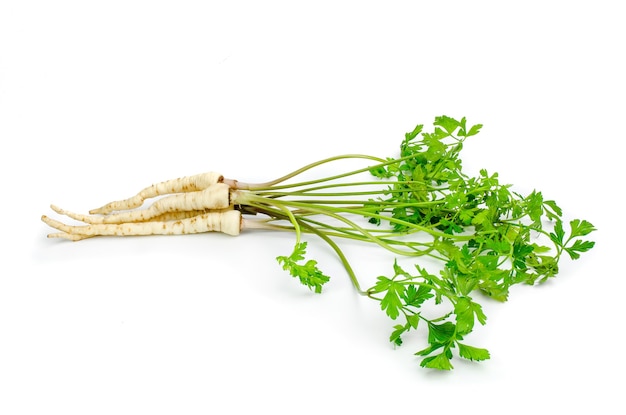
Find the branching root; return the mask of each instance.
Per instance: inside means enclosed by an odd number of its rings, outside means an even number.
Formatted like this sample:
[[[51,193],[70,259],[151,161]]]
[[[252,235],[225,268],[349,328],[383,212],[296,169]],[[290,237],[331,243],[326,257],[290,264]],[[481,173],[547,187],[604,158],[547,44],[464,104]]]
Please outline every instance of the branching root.
[[[51,238],[61,238],[76,241],[96,236],[165,235],[173,235],[212,232],[220,232],[232,235],[238,235],[242,228],[242,216],[240,210],[235,210],[231,200],[235,196],[221,174],[210,172],[202,174],[166,181],[145,188],[132,198],[113,202],[91,211],[88,215],[75,213],[51,204],[51,209],[58,214],[66,216],[77,221],[83,222],[87,225],[69,225],[44,215],[42,221],[58,231],[47,236]],[[134,209],[141,206],[146,199],[164,195],[145,209]]]

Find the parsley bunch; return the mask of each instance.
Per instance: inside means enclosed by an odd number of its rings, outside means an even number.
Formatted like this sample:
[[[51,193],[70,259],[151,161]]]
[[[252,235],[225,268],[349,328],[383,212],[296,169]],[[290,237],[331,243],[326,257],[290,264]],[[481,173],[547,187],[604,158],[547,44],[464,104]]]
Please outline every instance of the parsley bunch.
[[[451,361],[455,353],[465,359],[480,361],[490,358],[488,350],[466,344],[464,338],[479,324],[484,325],[487,319],[475,294],[479,292],[499,301],[506,301],[514,284],[540,284],[557,275],[559,262],[564,254],[574,261],[595,245],[583,238],[596,229],[590,222],[580,219],[564,221],[562,210],[555,201],[547,199],[538,190],[524,196],[513,190],[512,185],[500,183],[498,174],[482,169],[476,177],[464,173],[460,156],[465,140],[479,133],[482,125],[468,126],[465,118],[457,120],[447,116],[435,118],[432,131],[426,132],[421,124],[406,134],[401,143],[399,157],[385,159],[364,155],[347,155],[321,160],[273,182],[250,187],[241,198],[244,213],[267,215],[269,227],[296,232],[297,239],[293,254],[276,258],[290,274],[318,294],[329,280],[313,260],[305,261],[306,242],[301,242],[301,234],[317,235],[332,247],[339,257],[358,292],[378,302],[382,311],[395,322],[389,340],[399,346],[404,335],[423,326],[427,331],[427,346],[415,354],[422,357],[421,366],[448,371],[453,368]],[[364,290],[340,246],[341,238],[376,244],[397,257],[413,257],[417,260],[412,269],[405,270],[394,261],[391,276],[379,276],[373,286]],[[323,164],[350,158],[367,160],[376,164],[328,177],[290,184],[283,183],[303,172]],[[356,179],[362,174],[371,174],[370,179]]]

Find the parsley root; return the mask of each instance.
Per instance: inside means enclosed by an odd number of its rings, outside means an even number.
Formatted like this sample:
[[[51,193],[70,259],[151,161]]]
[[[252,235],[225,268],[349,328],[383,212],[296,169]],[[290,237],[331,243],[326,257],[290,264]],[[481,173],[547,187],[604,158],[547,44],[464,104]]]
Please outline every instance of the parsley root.
[[[86,224],[73,227],[43,215],[42,221],[59,231],[48,236],[76,241],[95,236],[168,235],[217,231],[238,236],[242,230],[263,229],[295,233],[295,247],[290,255],[276,258],[283,269],[317,294],[330,279],[319,268],[316,260],[305,260],[307,243],[302,237],[316,236],[329,245],[337,255],[358,293],[377,302],[382,311],[395,322],[389,340],[395,345],[401,345],[406,334],[422,327],[428,332],[427,345],[415,354],[422,357],[421,366],[441,370],[451,370],[453,355],[473,361],[490,359],[487,349],[468,345],[464,339],[478,324],[485,325],[487,318],[475,294],[479,292],[499,301],[506,301],[511,287],[517,284],[535,285],[557,276],[559,262],[565,255],[574,261],[595,245],[584,237],[597,229],[589,222],[581,219],[565,221],[561,207],[537,190],[525,195],[513,191],[511,185],[501,183],[498,174],[483,169],[474,177],[463,172],[460,155],[466,140],[480,132],[481,124],[467,126],[466,118],[436,117],[432,132],[425,132],[422,124],[406,134],[400,145],[399,158],[384,158],[355,154],[337,156],[318,161],[272,181],[254,184],[239,182],[216,173],[208,173],[163,182],[146,188],[131,198],[110,203],[83,215],[51,206],[55,212]],[[346,239],[375,244],[392,257],[411,257],[417,259],[412,269],[404,269],[394,259],[391,276],[378,276],[373,287],[364,290],[341,246],[341,241]],[[337,163],[347,159],[359,160],[367,164],[360,168],[300,182],[294,179],[304,172],[324,164]],[[147,198],[165,196],[144,209],[138,209]],[[435,310],[442,313],[430,318]],[[431,261],[418,261],[423,257]]]
[[[99,208],[90,211],[91,214],[107,214],[117,210],[126,210],[140,207],[146,199],[167,194],[201,191],[207,188],[211,185],[222,182],[224,177],[221,174],[213,172],[209,172],[196,175],[170,180],[154,184],[142,190],[136,195],[130,198],[124,200],[111,202]]]
[[[223,183],[210,184],[207,188],[202,190],[189,192],[165,197],[155,202],[147,209],[116,213],[104,216],[96,215],[82,215],[63,210],[53,205],[50,207],[56,212],[80,221],[92,224],[119,224],[129,222],[139,222],[146,221],[167,213],[206,210],[211,210],[224,209],[230,207],[230,193],[229,186]]]
[[[84,226],[71,226],[49,218],[44,215],[41,219],[48,225],[61,231],[60,233],[49,234],[50,237],[64,238],[72,240],[79,240],[95,236],[118,236],[141,235],[177,235],[210,232],[221,232],[231,235],[238,235],[241,228],[241,214],[237,209],[224,212],[209,212],[186,218],[175,220],[126,223],[108,224],[91,224]]]

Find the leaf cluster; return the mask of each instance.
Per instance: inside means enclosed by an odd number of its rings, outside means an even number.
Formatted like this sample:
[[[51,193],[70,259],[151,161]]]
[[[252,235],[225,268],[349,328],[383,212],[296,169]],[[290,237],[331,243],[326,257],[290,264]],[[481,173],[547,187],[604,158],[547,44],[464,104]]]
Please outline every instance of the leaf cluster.
[[[595,246],[586,236],[597,230],[589,221],[581,219],[570,220],[568,228],[560,206],[537,190],[524,194],[515,191],[512,185],[502,182],[498,174],[484,169],[471,176],[464,171],[460,155],[467,139],[476,136],[482,128],[481,124],[469,125],[464,117],[459,120],[446,116],[436,117],[431,131],[426,131],[422,123],[407,133],[400,144],[400,157],[382,159],[369,156],[344,156],[378,160],[377,165],[327,178],[290,185],[271,187],[254,200],[260,201],[253,207],[259,212],[290,220],[297,235],[296,247],[291,255],[277,257],[279,263],[303,284],[319,294],[329,278],[318,269],[316,260],[304,261],[306,242],[299,242],[301,232],[314,233],[330,245],[338,255],[358,291],[380,303],[380,307],[395,324],[388,340],[399,347],[408,332],[424,327],[428,333],[428,346],[415,353],[422,357],[421,366],[445,370],[453,369],[451,361],[455,353],[462,358],[477,361],[489,359],[489,352],[485,349],[468,345],[464,340],[478,324],[486,324],[486,317],[476,299],[478,293],[500,301],[507,301],[512,286],[519,284],[538,285],[556,276],[564,253],[573,261]],[[394,261],[392,277],[379,276],[372,288],[362,291],[350,264],[336,242],[335,238],[346,238],[375,244],[397,255],[434,259],[440,265],[431,270],[416,262],[414,272],[407,272]],[[363,172],[370,172],[380,187],[369,192],[347,190],[346,184],[332,185],[326,182]],[[424,309],[445,309],[435,318],[429,317]],[[370,224],[366,228],[348,218],[356,215]],[[341,222],[341,226],[325,222],[324,217]],[[366,200],[354,198],[363,194],[372,195]],[[355,186],[372,182],[355,182]]]
[[[460,356],[472,360],[484,360],[490,358],[487,350],[466,345],[461,339],[473,330],[476,321],[485,325],[486,318],[480,305],[472,299],[471,293],[479,291],[499,301],[507,301],[511,286],[521,283],[530,284],[541,283],[557,275],[561,253],[566,252],[571,259],[578,259],[580,254],[593,248],[595,242],[580,239],[596,229],[589,221],[577,219],[570,221],[569,232],[564,231],[562,209],[552,200],[545,200],[541,192],[534,191],[525,196],[513,191],[511,185],[501,183],[497,173],[490,174],[483,168],[476,177],[470,177],[463,172],[459,154],[466,138],[479,133],[481,125],[467,126],[465,118],[459,121],[445,116],[436,118],[433,132],[425,133],[421,124],[406,135],[400,146],[400,157],[383,166],[369,170],[373,175],[382,179],[396,179],[379,202],[376,221],[369,221],[378,225],[386,221],[396,233],[411,232],[415,229],[430,231],[432,255],[443,263],[436,277],[416,264],[417,275],[410,275],[394,265],[394,278],[379,277],[376,284],[367,291],[370,297],[378,300],[382,309],[393,320],[403,317],[406,323],[394,325],[390,341],[397,345],[402,344],[402,335],[418,327],[418,320],[427,321],[429,346],[416,354],[424,357],[421,366],[447,370],[451,369],[452,350],[456,348]],[[445,299],[449,305],[447,313],[435,320],[426,320],[419,309],[423,302],[431,296],[437,305]],[[412,293],[421,290],[420,302],[411,303]]]
[[[317,266],[317,261],[313,260],[309,260],[302,264],[297,263],[305,259],[307,242],[301,242],[296,244],[293,251],[290,256],[279,256],[275,259],[282,265],[283,269],[288,271],[290,275],[299,279],[300,283],[308,287],[316,293],[322,293],[322,286],[330,280],[330,277],[326,276]]]
[[[453,349],[457,349],[460,357],[476,361],[489,359],[489,352],[485,349],[469,345],[464,342],[464,336],[471,332],[476,322],[486,324],[486,318],[481,306],[468,295],[462,295],[454,291],[444,279],[428,273],[425,269],[416,264],[416,275],[411,275],[394,262],[394,274],[393,278],[378,277],[376,284],[368,290],[369,297],[380,301],[381,309],[393,320],[403,319],[403,323],[395,325],[389,339],[393,343],[398,346],[403,344],[402,336],[408,332],[417,329],[421,320],[426,325],[428,332],[428,346],[415,354],[423,357],[421,367],[449,370],[453,368],[450,361],[453,356]],[[440,305],[445,299],[451,307],[450,311],[436,318],[427,318],[422,311],[422,306],[428,299]]]

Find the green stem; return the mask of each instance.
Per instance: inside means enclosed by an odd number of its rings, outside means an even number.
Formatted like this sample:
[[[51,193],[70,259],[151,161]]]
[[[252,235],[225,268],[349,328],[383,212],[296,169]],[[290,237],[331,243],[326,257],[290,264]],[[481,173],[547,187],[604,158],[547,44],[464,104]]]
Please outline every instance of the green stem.
[[[237,187],[238,189],[259,191],[257,190],[280,189],[298,187],[326,182],[347,177],[361,173],[368,172],[374,169],[398,163],[415,157],[416,156],[412,155],[386,161],[380,158],[366,155],[344,155],[326,159],[310,164],[287,175],[273,181],[261,184],[246,184],[247,187]],[[276,184],[280,183],[296,176],[312,168],[328,162],[348,158],[357,158],[373,160],[379,162],[378,164],[354,170],[344,173],[323,178],[296,183],[277,186]]]
[[[360,284],[349,262],[345,256],[343,252],[335,242],[326,234],[316,229],[305,224],[302,224],[302,226],[308,229],[324,240],[333,249],[340,259],[353,285],[357,291],[361,295],[367,295],[367,293],[361,289]]]
[[[450,239],[453,238],[458,241],[465,241],[473,239],[475,236],[452,235],[410,222],[360,209],[350,209],[339,207],[314,205],[304,202],[286,201],[273,199],[269,199],[250,194],[249,201],[254,201],[263,204],[280,205],[300,208],[300,209],[318,214],[323,214],[344,222],[362,232],[363,229],[351,221],[338,214],[341,213],[349,213],[378,219],[388,221],[392,223],[408,227],[418,231],[422,231],[431,235]]]
[[[283,206],[276,206],[282,211],[283,211],[293,225],[296,236],[296,241],[295,245],[297,246],[300,242],[301,240],[301,230],[298,221],[290,210]]]
[[[245,190],[259,190],[269,188],[292,187],[292,185],[282,186],[275,186],[278,184],[288,180],[313,168],[329,162],[345,159],[364,159],[376,161],[383,164],[386,160],[376,157],[367,155],[355,154],[348,154],[328,158],[312,163],[274,180],[268,182],[255,184],[237,183],[237,188]],[[316,181],[310,182],[315,184]],[[368,169],[362,170],[364,171],[370,170]],[[346,177],[342,175],[341,177]]]

